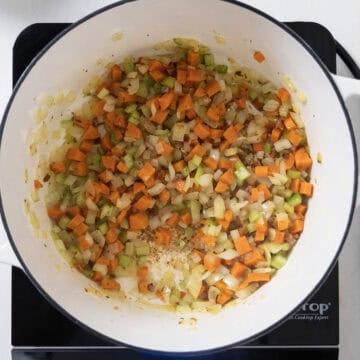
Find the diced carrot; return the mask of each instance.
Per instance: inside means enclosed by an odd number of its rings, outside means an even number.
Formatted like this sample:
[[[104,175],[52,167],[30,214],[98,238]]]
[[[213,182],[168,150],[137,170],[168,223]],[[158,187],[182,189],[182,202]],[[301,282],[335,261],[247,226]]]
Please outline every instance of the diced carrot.
[[[165,93],[165,94],[158,98],[158,100],[160,107],[161,111],[164,111],[169,107],[173,100],[175,96],[176,95],[172,92],[167,92],[169,93]]]
[[[187,61],[189,65],[196,66],[198,64],[200,57],[199,53],[192,50],[189,50],[187,54]]]
[[[195,91],[193,95],[196,98],[200,98],[205,96],[206,94],[206,92],[204,88],[199,86]]]
[[[80,144],[79,148],[82,152],[87,153],[89,152],[94,144],[94,142],[90,140],[83,140]]]
[[[125,174],[128,173],[129,169],[127,165],[124,162],[120,161],[119,161],[117,165],[116,166],[116,167],[119,171],[120,172]]]
[[[148,162],[144,164],[144,165],[141,169],[137,171],[137,176],[139,177],[145,182],[151,178],[155,173],[155,168]]]
[[[202,146],[198,144],[190,151],[191,152],[187,155],[186,160],[190,160],[196,155],[200,157],[203,157],[205,155],[206,151],[206,149]]]
[[[239,254],[239,255],[243,255],[251,251],[252,249],[252,248],[246,236],[241,236],[234,241],[235,248]]]
[[[85,235],[80,235],[82,236],[79,236],[77,240],[78,240],[79,245],[82,250],[86,250],[90,248],[91,248],[92,244],[86,237]]]
[[[142,278],[140,279],[145,279],[147,276],[149,271],[147,270],[149,270],[147,266],[140,266],[142,267],[138,267],[137,272],[137,277]]]
[[[126,91],[120,91],[118,95],[118,99],[120,103],[120,104],[132,102],[136,102],[137,100],[137,96],[135,95],[131,95]]]
[[[301,136],[296,129],[295,129],[288,131],[288,140],[295,146],[299,146],[303,140],[302,134]]]
[[[162,124],[166,119],[168,115],[169,111],[168,110],[160,111],[162,110],[157,110],[155,114],[150,117],[150,119],[154,122],[158,124]]]
[[[248,283],[255,282],[266,282],[270,280],[270,274],[268,273],[261,273],[249,272],[246,281],[250,282]]]
[[[202,77],[203,71],[199,69],[190,69],[189,67],[187,74],[187,81],[192,82],[200,82]]]
[[[280,166],[278,165],[269,165],[268,168],[268,175],[272,175],[274,173],[279,173],[280,171]]]
[[[154,201],[151,196],[147,195],[143,195],[133,206],[136,210],[143,211],[153,207],[154,203]]]
[[[262,63],[265,59],[265,58],[264,54],[260,51],[255,51],[253,55],[254,58],[257,62]]]
[[[294,165],[295,163],[295,159],[293,154],[291,153],[289,153],[284,155],[285,163],[286,170],[290,170]]]
[[[76,214],[69,222],[67,225],[67,227],[73,230],[76,227],[83,222],[84,222],[85,218],[79,214]]]
[[[81,210],[79,206],[76,205],[74,206],[69,207],[66,209],[66,213],[72,217],[73,217],[78,214],[80,214]]]
[[[35,189],[39,189],[43,187],[43,185],[39,180],[35,179],[34,182],[34,187]]]
[[[217,139],[221,137],[223,133],[223,130],[221,129],[210,128],[210,137],[213,139]]]
[[[115,229],[110,227],[106,233],[105,238],[107,243],[109,244],[113,243],[118,239],[118,235]]]
[[[103,278],[101,281],[100,286],[104,289],[114,291],[119,291],[120,289],[120,285],[116,280],[108,278]]]
[[[180,98],[178,106],[178,111],[186,111],[194,108],[194,104],[193,102],[190,94],[187,94]]]
[[[184,213],[180,215],[180,218],[182,222],[186,225],[190,225],[192,220],[190,212],[184,212]]]
[[[52,219],[57,219],[61,217],[63,215],[63,211],[61,210],[59,205],[58,204],[53,206],[49,208],[47,208],[47,210],[48,216]]]
[[[308,197],[312,196],[313,190],[313,185],[311,183],[305,182],[300,182],[299,193],[304,195]]]
[[[111,142],[110,137],[107,133],[101,140],[101,144],[102,148],[106,151],[110,151],[112,147],[112,146]]]
[[[209,137],[210,135],[210,128],[206,125],[200,122],[198,124],[197,123],[193,129],[194,133],[201,139],[203,140]]]
[[[184,189],[185,184],[185,180],[181,179],[178,179],[173,182],[173,184],[174,188],[179,192],[183,194],[187,193],[186,192]]]
[[[256,242],[260,241],[264,241],[265,239],[265,232],[263,231],[261,231],[257,229],[255,235],[254,239]]]
[[[117,257],[113,258],[115,259],[110,260],[110,263],[108,268],[111,273],[114,273],[119,264],[119,258]]]
[[[88,227],[85,223],[81,223],[73,229],[73,233],[78,237],[84,234],[85,234],[88,229]]]
[[[124,244],[119,240],[114,241],[116,242],[111,243],[111,248],[109,248],[109,250],[111,249],[111,253],[115,255],[117,255],[122,252],[125,248]]]
[[[223,135],[224,137],[230,144],[236,141],[238,136],[237,132],[234,127],[235,126],[230,126],[224,131]]]
[[[236,277],[241,277],[247,269],[247,267],[243,264],[238,261],[235,261],[231,269],[231,274]]]
[[[217,169],[218,165],[218,161],[210,157],[208,157],[203,160],[205,161],[203,161],[206,166],[210,169],[215,171]]]
[[[222,157],[219,161],[218,166],[220,169],[225,170],[233,168],[233,162],[227,159],[223,158]]]
[[[66,158],[70,160],[77,161],[83,161],[86,159],[86,155],[79,150],[80,149],[74,148],[69,148],[66,154]]]
[[[277,220],[277,230],[282,231],[288,229],[289,223],[288,219],[286,218],[287,219]]]
[[[302,147],[295,152],[295,165],[298,170],[306,170],[312,166],[312,160],[310,156],[306,150]]]
[[[305,215],[307,208],[307,206],[303,204],[300,204],[296,206],[295,209],[296,214],[301,215]]]
[[[166,220],[166,224],[171,227],[173,227],[173,228],[177,226],[177,225],[180,220],[180,218],[178,214],[175,213],[173,214]]]
[[[253,146],[252,147],[255,152],[264,151],[264,144],[262,143],[255,143],[251,145]]]
[[[83,139],[86,140],[94,140],[100,137],[99,131],[95,127],[91,125],[85,131],[83,135]]]
[[[110,156],[102,156],[102,162],[105,169],[111,170],[113,172],[115,171],[116,161],[114,157]]]
[[[91,122],[88,120],[84,118],[77,116],[75,116],[73,121],[76,126],[86,129],[91,125]]]
[[[257,249],[253,249],[253,250],[246,254],[245,253],[244,260],[244,264],[247,266],[251,267],[257,264],[258,262],[262,261],[266,260],[265,259],[261,253]]]
[[[206,94],[210,97],[216,94],[216,93],[221,91],[221,87],[219,83],[213,79],[206,84],[205,89]]]
[[[142,135],[141,130],[135,125],[129,122],[126,129],[125,136],[125,137],[130,138],[137,139],[141,139]]]
[[[50,165],[50,169],[56,174],[62,173],[66,172],[66,168],[64,163],[62,162],[52,162]]]
[[[143,294],[144,294],[148,292],[148,282],[145,280],[140,280],[138,283],[138,291]]]
[[[295,233],[301,233],[303,231],[304,225],[304,220],[303,220],[298,219],[294,221],[291,228],[290,229],[290,233],[294,234]]]
[[[148,216],[144,213],[137,213],[129,216],[130,229],[134,231],[139,230],[143,230],[147,228],[149,223]]]
[[[244,97],[240,98],[240,99],[236,101],[236,103],[239,109],[245,109],[246,107],[246,105],[247,97]]]
[[[72,164],[72,173],[77,176],[87,176],[88,174],[88,168],[86,162],[76,162]]]
[[[288,117],[283,121],[284,125],[287,130],[292,130],[297,128],[297,126],[293,119],[290,116]]]
[[[149,71],[159,70],[160,71],[164,71],[166,69],[166,65],[158,60],[154,59],[149,62]]]
[[[119,65],[115,64],[111,67],[111,77],[112,81],[120,81],[121,79],[122,71]]]
[[[250,194],[251,192],[251,197],[250,197],[252,202],[257,202],[259,198],[259,193],[258,188],[253,187],[252,189],[251,187]]]
[[[154,71],[149,71],[149,75],[157,82],[159,82],[163,80],[166,76],[164,72],[159,70],[152,70]]]
[[[274,243],[280,244],[284,242],[285,234],[285,233],[280,231],[276,231],[274,241]]]
[[[144,183],[147,188],[150,188],[155,185],[155,175],[152,175],[148,180],[144,181]]]
[[[187,110],[185,113],[186,117],[190,120],[191,120],[197,117],[197,114],[194,109],[189,109],[191,110]]]
[[[229,185],[221,181],[218,181],[218,182],[215,188],[215,192],[222,193],[227,191],[229,186]]]
[[[127,214],[130,209],[130,205],[128,206],[120,211],[120,212],[116,219],[116,224],[121,224],[125,218]]]
[[[258,187],[257,186],[259,192],[263,192],[264,198],[266,200],[267,200],[272,196],[271,193],[268,188],[266,184],[259,184]]]
[[[169,190],[165,188],[159,195],[159,199],[162,204],[167,204],[169,201],[171,197],[170,191]]]
[[[161,245],[168,246],[170,243],[172,237],[171,234],[170,230],[160,227],[156,229],[155,234],[155,241],[157,245]]]
[[[220,181],[228,185],[231,185],[234,181],[235,180],[234,176],[234,172],[232,168],[229,168],[224,174],[220,176],[219,181]]]
[[[156,148],[158,154],[160,154],[166,157],[167,156],[168,156],[172,153],[174,149],[168,142],[164,140],[160,140],[159,143],[160,146]]]
[[[183,85],[186,83],[187,75],[187,71],[182,69],[178,69],[177,72],[177,82]]]
[[[218,256],[214,254],[209,252],[204,257],[204,267],[208,270],[212,272],[216,270],[221,264],[221,260]]]
[[[283,88],[279,88],[277,94],[277,95],[280,99],[282,102],[286,102],[290,100],[290,94],[287,89]]]
[[[104,277],[103,277],[102,273],[98,272],[99,271],[94,271],[92,275],[91,279],[96,282],[100,282]]]
[[[212,103],[208,109],[206,114],[209,119],[215,122],[219,122],[220,118],[220,113],[218,107],[214,104]]]
[[[114,126],[116,126],[120,128],[125,129],[126,127],[126,120],[124,115],[122,114],[118,114],[120,115],[117,115],[114,121]]]
[[[300,180],[298,179],[292,179],[290,186],[290,190],[294,192],[299,192],[300,184]]]
[[[268,175],[268,166],[255,166],[255,167],[254,171],[256,176],[263,177],[269,176]]]
[[[106,101],[104,100],[99,100],[94,106],[92,110],[92,112],[95,117],[102,116],[104,113],[104,107],[106,103]]]
[[[278,128],[276,128],[272,130],[271,136],[271,140],[273,143],[279,140],[282,133],[282,131]]]
[[[120,196],[118,191],[114,191],[110,192],[110,193],[108,197],[112,204],[116,205],[117,201],[118,200]]]
[[[233,291],[229,289],[224,289],[226,290],[221,291],[219,295],[217,297],[216,302],[221,305],[223,306],[229,301],[232,299],[234,295],[234,291]]]
[[[221,152],[223,152],[229,147],[230,143],[226,140],[224,141],[221,143],[220,142],[219,148]]]
[[[108,257],[104,256],[100,256],[96,261],[96,264],[100,264],[102,265],[109,266],[110,262],[110,259]]]
[[[175,172],[182,172],[182,171],[185,167],[185,161],[183,160],[181,160],[177,162],[173,164],[173,165]]]
[[[141,192],[145,193],[146,192],[146,188],[144,183],[139,182],[135,182],[133,185],[133,191],[134,195],[135,195]]]

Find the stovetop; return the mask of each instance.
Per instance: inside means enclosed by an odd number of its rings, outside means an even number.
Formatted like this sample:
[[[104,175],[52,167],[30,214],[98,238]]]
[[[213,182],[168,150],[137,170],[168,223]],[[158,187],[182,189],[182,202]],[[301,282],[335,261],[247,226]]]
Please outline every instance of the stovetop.
[[[116,356],[123,359],[159,359],[165,357],[152,354],[139,353],[123,346],[111,344],[106,340],[96,336],[74,323],[54,308],[44,299],[21,270],[12,268],[12,327],[11,332],[13,349],[13,359],[105,359],[112,359]],[[338,267],[336,266],[319,290],[293,315],[276,329],[254,341],[214,354],[195,357],[200,360],[211,359],[269,359],[308,359],[338,359],[339,328],[338,279]],[[52,38],[70,24],[51,24],[34,24],[27,28],[18,36],[13,49],[13,80],[14,84],[31,60]],[[336,72],[335,41],[331,34],[323,27],[315,23],[301,22],[293,22],[286,24],[305,39],[332,72]]]

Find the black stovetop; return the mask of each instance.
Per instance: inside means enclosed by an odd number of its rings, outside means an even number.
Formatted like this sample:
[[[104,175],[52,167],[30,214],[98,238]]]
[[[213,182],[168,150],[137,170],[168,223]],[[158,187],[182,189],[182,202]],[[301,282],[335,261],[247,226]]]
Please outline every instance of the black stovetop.
[[[57,310],[42,297],[21,270],[13,268],[12,273],[12,329],[13,359],[102,359],[107,360],[115,357],[123,359],[144,359],[149,358],[156,359],[165,357],[141,353],[125,348],[113,348],[111,343],[94,335],[71,321]],[[274,330],[250,343],[215,354],[198,357],[196,359],[269,359],[306,359],[329,360],[338,358],[339,322],[338,287],[338,270],[337,265],[328,278],[317,292],[310,300],[285,322]],[[27,28],[18,36],[13,49],[13,78],[14,84],[31,60],[52,38],[70,24],[56,24],[34,24]],[[306,40],[332,72],[336,72],[335,42],[331,34],[323,27],[314,23],[300,22],[286,24]],[[88,347],[101,347],[102,349],[92,349]],[[58,349],[49,349],[54,347]]]

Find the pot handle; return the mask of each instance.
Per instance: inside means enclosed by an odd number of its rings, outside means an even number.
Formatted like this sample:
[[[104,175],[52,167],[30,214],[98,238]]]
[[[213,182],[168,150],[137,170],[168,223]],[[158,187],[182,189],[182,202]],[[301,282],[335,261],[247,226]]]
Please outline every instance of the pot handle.
[[[342,96],[345,100],[353,96],[360,97],[360,80],[352,78],[345,77],[337,75],[331,74]],[[357,197],[356,206],[360,208],[360,194],[359,189],[357,193]],[[358,184],[360,184],[360,175],[358,174],[359,178],[358,179]],[[359,143],[360,139],[356,139]]]
[[[7,236],[5,230],[3,226],[0,221],[0,263],[12,265],[22,269],[22,267],[15,253],[12,248]]]

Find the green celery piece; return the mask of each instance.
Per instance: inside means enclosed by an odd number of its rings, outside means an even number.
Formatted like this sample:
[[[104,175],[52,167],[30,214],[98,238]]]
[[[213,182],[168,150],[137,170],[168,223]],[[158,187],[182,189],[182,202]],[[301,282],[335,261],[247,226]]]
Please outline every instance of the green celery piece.
[[[127,268],[131,263],[132,262],[132,258],[131,257],[127,255],[121,254],[119,258],[119,261],[121,265],[123,268]]]
[[[71,244],[68,249],[68,251],[72,253],[73,254],[75,254],[79,252],[79,250],[75,245]]]
[[[134,255],[135,250],[134,243],[130,242],[126,242],[125,247],[125,251],[124,251],[126,255],[130,256]]]
[[[196,170],[195,176],[194,179],[195,183],[198,183],[199,179],[204,173],[203,167],[200,164]]]
[[[85,203],[85,198],[84,193],[80,193],[80,192],[75,195],[75,201],[76,205],[80,206],[82,207]]]
[[[123,71],[127,74],[131,73],[131,72],[135,71],[135,65],[134,63],[130,61],[125,61],[127,62],[122,63],[121,67]]]
[[[120,226],[121,228],[127,230],[129,227],[128,221],[129,220],[125,219],[121,222]]]
[[[287,257],[286,257],[280,253],[273,255],[271,259],[271,267],[278,269],[282,268],[286,263],[287,261]]]
[[[290,214],[293,214],[294,212],[294,206],[292,206],[288,203],[286,203],[288,202],[284,203],[283,207],[286,212]]]
[[[93,271],[90,269],[84,269],[83,273],[86,277],[91,278],[93,274]]]
[[[140,116],[139,112],[135,110],[135,111],[131,113],[129,117],[127,118],[128,122],[130,122],[134,124],[134,125],[138,125],[140,121]]]
[[[138,266],[145,266],[147,263],[147,256],[140,256],[139,258],[138,256],[137,262]]]
[[[67,216],[63,216],[59,219],[58,224],[58,225],[61,229],[65,230],[70,220]]]
[[[167,129],[171,129],[174,125],[176,122],[176,118],[172,116],[168,116],[166,120],[164,121],[163,126],[163,127]]]
[[[246,226],[248,233],[250,233],[255,232],[256,228],[254,224],[252,223],[248,223]]]
[[[200,156],[196,155],[195,154],[191,160],[190,160],[193,165],[194,163],[195,167],[201,166],[200,165],[202,161],[202,158]]]
[[[176,80],[174,77],[169,76],[167,77],[163,80],[162,80],[161,84],[166,87],[171,88],[173,88],[175,84]]]
[[[132,168],[134,164],[134,160],[132,156],[128,153],[123,157],[123,160],[126,166],[130,169]]]
[[[136,95],[140,96],[141,97],[146,98],[148,95],[148,90],[145,82],[144,81],[140,81],[139,86],[139,88],[137,92],[136,91]]]
[[[264,145],[264,153],[268,155],[269,154],[271,153],[271,144],[268,142],[267,141]]]
[[[250,91],[249,96],[251,100],[252,101],[253,101],[257,98],[258,94],[258,93],[254,91]]]
[[[64,128],[66,130],[70,128],[71,128],[72,124],[73,126],[73,121],[71,120],[61,120],[60,124],[62,128]]]
[[[248,218],[251,223],[254,223],[260,219],[262,215],[261,214],[259,211],[255,210],[250,210],[249,215],[248,213]]]
[[[104,236],[108,230],[108,226],[106,222],[102,223],[101,223],[98,228],[100,232],[101,232]]]
[[[226,74],[228,70],[228,66],[226,65],[216,65],[214,69],[216,72]]]
[[[145,74],[143,78],[143,81],[147,87],[149,87],[153,86],[156,82],[147,74]]]
[[[125,231],[123,231],[121,232],[119,237],[121,242],[123,243],[127,243],[127,232]]]
[[[140,108],[141,111],[145,117],[149,117],[151,116],[151,112],[147,105],[145,104],[143,104]]]
[[[206,66],[210,66],[214,65],[214,55],[212,54],[204,54],[204,63]]]
[[[136,255],[139,256],[145,256],[149,255],[150,251],[150,249],[148,245],[141,245],[143,246],[139,246],[135,248]]]
[[[111,132],[110,135],[110,140],[112,145],[118,145],[116,144],[120,143],[120,141],[116,139],[115,133],[113,132]]]
[[[235,165],[235,169],[238,170],[241,168],[245,167],[245,166],[241,160],[237,160],[234,165]]]
[[[137,107],[137,105],[133,103],[128,105],[127,105],[125,109],[124,108],[125,113],[129,114],[135,111]]]
[[[231,88],[232,95],[237,95],[239,91],[239,90],[238,86],[234,85],[230,85],[230,90]]]
[[[300,178],[301,174],[301,172],[296,170],[288,170],[287,173],[287,177],[291,179],[296,179]]]
[[[58,173],[60,174],[56,174],[55,177],[55,181],[60,184],[64,184],[65,181],[67,176],[65,173]]]
[[[161,90],[161,85],[159,83],[155,83],[152,88],[153,88],[154,92],[156,95],[160,94],[162,89]]]

